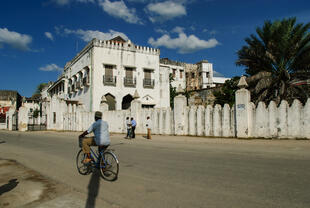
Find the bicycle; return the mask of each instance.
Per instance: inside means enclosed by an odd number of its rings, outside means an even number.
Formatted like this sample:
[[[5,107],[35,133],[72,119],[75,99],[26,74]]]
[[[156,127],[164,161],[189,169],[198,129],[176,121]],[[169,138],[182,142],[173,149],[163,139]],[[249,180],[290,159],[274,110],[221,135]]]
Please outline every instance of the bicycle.
[[[83,162],[87,155],[85,155],[81,148],[77,154],[76,161],[76,163],[78,171],[81,175],[87,175],[91,173],[94,167],[95,168],[100,169],[101,176],[106,180],[110,181],[114,181],[118,178],[119,168],[119,162],[116,156],[113,152],[114,150],[106,148],[104,151],[100,150],[100,146],[99,146],[97,151],[95,152],[91,146],[90,152],[91,158],[92,159],[90,163],[84,164]]]

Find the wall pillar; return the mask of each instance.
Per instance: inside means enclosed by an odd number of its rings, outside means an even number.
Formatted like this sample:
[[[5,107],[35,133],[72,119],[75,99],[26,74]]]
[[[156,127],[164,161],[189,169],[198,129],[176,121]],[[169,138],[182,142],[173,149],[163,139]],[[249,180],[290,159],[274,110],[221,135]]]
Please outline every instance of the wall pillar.
[[[139,96],[137,92],[138,91],[135,91],[134,98],[134,99],[131,103],[131,115],[129,116],[133,117],[137,124],[135,132],[142,132],[143,130],[143,126],[142,121],[139,120],[139,112],[142,112],[142,108],[141,101],[138,100]]]
[[[6,113],[8,114],[7,118],[9,122],[8,129],[8,130],[12,131],[13,127],[13,114],[15,113],[15,109],[14,108],[10,108],[8,112]]]
[[[184,130],[185,122],[185,114],[187,101],[186,103],[186,97],[183,95],[180,94],[174,98],[174,134],[177,135],[185,135],[185,128]]]
[[[25,107],[23,106],[19,108],[18,117],[18,130],[21,131],[27,131],[28,129],[28,109]]]
[[[252,120],[251,107],[250,103],[251,97],[250,92],[244,88],[248,86],[243,75],[240,80],[238,85],[241,89],[237,90],[235,94],[236,115],[236,125],[237,137],[246,138],[252,136]]]

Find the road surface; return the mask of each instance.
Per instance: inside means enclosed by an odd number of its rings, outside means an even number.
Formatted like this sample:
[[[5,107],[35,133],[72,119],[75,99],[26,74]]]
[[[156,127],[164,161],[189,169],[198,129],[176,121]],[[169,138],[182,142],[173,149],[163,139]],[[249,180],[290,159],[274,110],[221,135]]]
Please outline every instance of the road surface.
[[[130,207],[134,208],[143,207],[157,208],[188,207],[220,207],[253,208],[257,207],[306,208],[310,207],[310,140],[247,140],[189,137],[159,136],[153,136],[151,140],[147,140],[139,134],[135,140],[125,140],[124,135],[116,134],[111,136],[112,143],[111,148],[115,150],[120,162],[120,171],[118,180],[114,182],[109,182],[100,178],[98,174],[83,176],[78,174],[75,164],[75,158],[78,150],[77,137],[79,133],[61,132],[18,132],[0,131],[0,141],[6,141],[0,144],[0,158],[7,159],[13,159],[66,187],[73,192],[79,193],[84,201],[82,207],[87,207],[88,195],[93,195],[96,205],[103,202],[109,205],[105,207]]]

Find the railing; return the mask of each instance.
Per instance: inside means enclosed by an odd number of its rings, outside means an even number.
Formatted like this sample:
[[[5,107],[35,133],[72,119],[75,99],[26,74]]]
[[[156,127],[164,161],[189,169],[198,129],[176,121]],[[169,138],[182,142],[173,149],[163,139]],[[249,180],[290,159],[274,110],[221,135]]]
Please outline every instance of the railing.
[[[124,86],[127,87],[136,87],[136,78],[130,77],[124,77]]]
[[[155,79],[149,79],[145,78],[144,80],[143,78],[143,87],[146,88],[154,88],[155,83],[154,80]]]
[[[103,75],[103,84],[105,85],[112,86],[116,86],[116,76],[107,75]]]

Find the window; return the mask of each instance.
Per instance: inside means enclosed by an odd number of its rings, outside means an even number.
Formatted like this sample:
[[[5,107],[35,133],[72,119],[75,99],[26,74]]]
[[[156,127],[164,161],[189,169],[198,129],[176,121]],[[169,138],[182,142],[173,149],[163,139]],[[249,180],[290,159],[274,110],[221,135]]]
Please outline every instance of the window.
[[[113,66],[111,65],[107,65],[103,66],[105,67],[105,73],[106,77],[110,77],[111,76],[112,78],[113,74]]]
[[[176,69],[172,69],[173,71],[173,78],[177,77],[176,76]]]
[[[56,121],[56,112],[53,112],[53,122],[55,125]]]
[[[184,78],[183,77],[183,70],[180,70],[180,79]]]
[[[208,79],[209,75],[209,72],[206,72],[206,76]]]
[[[133,68],[125,67],[126,75],[127,78],[132,78],[133,76]]]
[[[144,72],[144,78],[147,79],[151,79],[151,70],[149,70],[145,69]]]
[[[193,71],[191,74],[192,79],[193,78],[195,78],[195,73]]]

